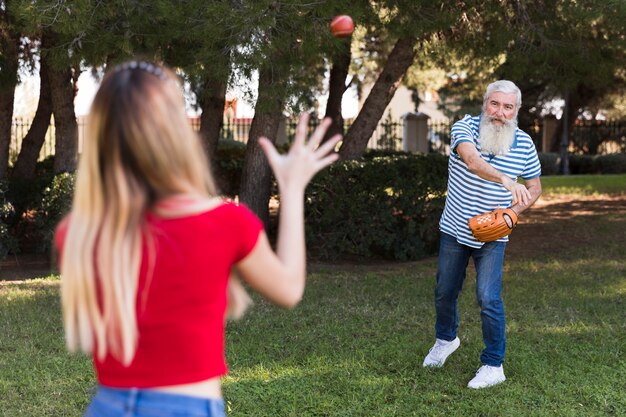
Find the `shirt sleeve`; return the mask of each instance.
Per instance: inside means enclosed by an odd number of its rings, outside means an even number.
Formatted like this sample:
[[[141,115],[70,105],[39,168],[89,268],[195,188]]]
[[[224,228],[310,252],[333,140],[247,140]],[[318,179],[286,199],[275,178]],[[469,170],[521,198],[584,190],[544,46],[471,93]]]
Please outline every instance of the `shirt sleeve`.
[[[456,153],[456,148],[460,143],[467,142],[475,144],[474,136],[472,126],[470,123],[471,119],[471,115],[466,115],[464,118],[454,123],[451,129],[451,136],[450,153]]]
[[[69,223],[69,216],[65,216],[59,223],[56,227],[54,235],[54,242],[56,250],[58,254],[59,264],[62,258],[62,253],[67,234]]]
[[[264,226],[261,220],[247,207],[241,204],[233,205],[234,224],[237,226],[233,228],[238,233],[238,244],[235,258],[235,262],[238,262],[245,258],[255,247],[259,237],[260,233],[264,230]]]
[[[531,144],[528,150],[526,160],[526,164],[522,173],[521,176],[524,180],[529,180],[541,176],[541,167],[540,163],[536,149],[534,145],[531,140]]]

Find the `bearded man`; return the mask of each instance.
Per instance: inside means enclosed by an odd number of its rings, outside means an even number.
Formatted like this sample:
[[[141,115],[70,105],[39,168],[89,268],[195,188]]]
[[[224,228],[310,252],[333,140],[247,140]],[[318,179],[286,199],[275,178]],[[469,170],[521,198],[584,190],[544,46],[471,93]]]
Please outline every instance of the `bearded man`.
[[[448,191],[445,207],[439,225],[441,236],[435,294],[436,323],[435,327],[436,341],[423,362],[423,367],[441,367],[449,356],[461,345],[458,335],[458,302],[470,257],[473,258],[476,271],[476,295],[480,310],[484,348],[480,357],[482,365],[468,384],[468,388],[484,388],[503,382],[505,378],[503,369],[506,341],[504,307],[501,295],[504,254],[508,236],[486,243],[481,242],[474,238],[468,225],[468,220],[478,214],[509,207],[519,215],[536,201],[541,193],[541,169],[536,150],[530,136],[517,127],[517,115],[521,105],[521,91],[512,81],[500,80],[488,85],[484,98],[482,115],[476,117],[466,116],[452,126],[449,164]],[[524,180],[523,184],[517,182],[520,177]]]

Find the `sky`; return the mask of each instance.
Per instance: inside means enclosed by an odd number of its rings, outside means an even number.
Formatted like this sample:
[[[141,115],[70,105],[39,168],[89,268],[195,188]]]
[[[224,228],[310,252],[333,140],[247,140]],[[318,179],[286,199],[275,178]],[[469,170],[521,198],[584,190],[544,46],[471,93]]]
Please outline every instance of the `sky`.
[[[39,77],[36,75],[31,75],[21,74],[22,83],[16,88],[15,105],[14,114],[18,117],[32,117],[36,109],[39,92]],[[77,82],[78,92],[74,102],[75,104],[75,111],[77,116],[84,116],[88,114],[90,106],[98,87],[98,82],[93,76],[90,71],[84,71],[80,76]],[[256,80],[241,80],[238,85],[235,85],[232,90],[227,93],[227,97],[238,97],[236,118],[250,118],[254,116],[254,104],[247,101],[242,92],[242,86],[251,83],[256,84]],[[349,89],[344,96],[342,113],[344,118],[354,118],[358,112],[358,101],[354,89]],[[321,107],[320,112],[323,115],[327,100],[327,94],[318,98]],[[199,114],[193,109],[191,105],[188,105],[188,111],[191,116]]]

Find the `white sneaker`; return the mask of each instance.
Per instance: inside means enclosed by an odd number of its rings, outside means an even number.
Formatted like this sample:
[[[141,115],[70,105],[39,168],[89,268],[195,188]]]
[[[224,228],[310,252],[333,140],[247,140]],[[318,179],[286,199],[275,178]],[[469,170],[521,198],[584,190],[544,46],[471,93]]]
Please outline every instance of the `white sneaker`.
[[[468,388],[476,389],[485,388],[504,382],[506,379],[503,370],[503,366],[496,367],[487,365],[482,365],[477,371],[475,376],[468,384]]]
[[[460,345],[460,340],[457,336],[454,340],[450,341],[446,341],[441,339],[436,339],[434,346],[430,350],[428,354],[425,358],[423,363],[423,367],[442,367],[444,364],[448,356],[454,352]]]

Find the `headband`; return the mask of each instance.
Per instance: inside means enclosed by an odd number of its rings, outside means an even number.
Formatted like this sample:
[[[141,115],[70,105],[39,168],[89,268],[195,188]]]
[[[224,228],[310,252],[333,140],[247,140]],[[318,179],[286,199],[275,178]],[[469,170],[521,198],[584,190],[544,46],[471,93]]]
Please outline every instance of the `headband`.
[[[149,73],[155,76],[164,81],[167,81],[169,78],[160,66],[144,61],[133,61],[135,60],[126,62],[115,67],[113,71],[117,72],[125,70],[131,70],[138,69]]]

